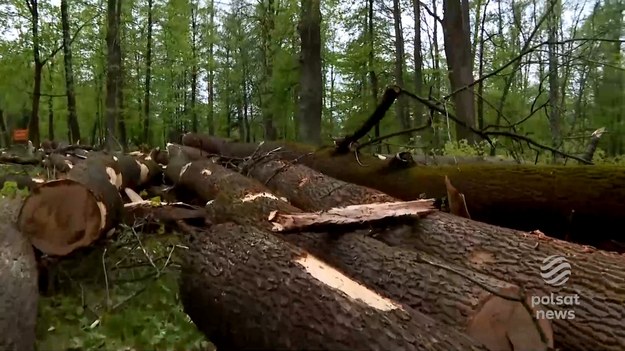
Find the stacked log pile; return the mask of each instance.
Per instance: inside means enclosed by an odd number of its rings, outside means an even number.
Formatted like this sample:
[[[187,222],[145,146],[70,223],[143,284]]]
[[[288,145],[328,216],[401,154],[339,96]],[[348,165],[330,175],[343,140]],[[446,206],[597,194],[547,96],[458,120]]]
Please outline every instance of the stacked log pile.
[[[53,149],[42,161],[49,171],[45,182],[25,181],[31,192],[21,204],[16,223],[0,241],[21,249],[2,250],[28,257],[30,243],[39,256],[69,259],[76,252],[113,239],[118,225],[147,215],[174,225],[189,249],[184,251],[179,292],[185,309],[196,325],[219,349],[517,350],[621,350],[625,348],[625,256],[572,242],[584,240],[577,228],[595,220],[598,228],[625,213],[619,188],[611,187],[625,177],[625,170],[592,166],[547,167],[470,162],[459,165],[422,165],[403,153],[389,159],[358,157],[341,146],[319,150],[286,143],[243,144],[199,134],[186,134],[183,143],[145,153],[114,154],[70,146]],[[571,268],[566,283],[551,286],[543,271],[545,260],[553,256],[564,257]],[[29,302],[21,313],[32,314],[33,279],[10,276],[21,281],[9,294],[0,294],[0,306],[10,306],[17,295]],[[0,345],[11,345],[17,340],[32,344],[34,319],[0,338]],[[157,205],[137,195],[142,189],[173,201]],[[11,269],[9,259],[0,260],[0,279]],[[33,267],[34,257],[22,258],[26,272]],[[597,202],[608,190],[615,200]],[[558,297],[571,301],[577,296],[576,304],[555,303]],[[602,239],[615,241],[615,231],[609,231]],[[512,177],[512,185],[503,185],[504,174]],[[585,182],[585,189],[575,193],[577,182]],[[520,221],[512,220],[510,211],[517,211]],[[529,184],[525,189],[516,189],[513,184]],[[515,230],[494,226],[502,223]]]

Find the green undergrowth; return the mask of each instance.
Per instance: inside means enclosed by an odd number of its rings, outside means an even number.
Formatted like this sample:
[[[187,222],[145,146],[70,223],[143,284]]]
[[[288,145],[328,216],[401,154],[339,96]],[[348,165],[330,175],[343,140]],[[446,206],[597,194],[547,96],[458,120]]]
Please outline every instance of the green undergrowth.
[[[106,247],[95,249],[81,257],[75,258],[62,263],[54,273],[57,283],[51,296],[41,298],[37,330],[37,350],[214,350],[212,346],[197,329],[183,310],[178,294],[178,282],[179,270],[176,251],[185,249],[178,245],[176,235],[137,235],[128,228],[117,239]]]

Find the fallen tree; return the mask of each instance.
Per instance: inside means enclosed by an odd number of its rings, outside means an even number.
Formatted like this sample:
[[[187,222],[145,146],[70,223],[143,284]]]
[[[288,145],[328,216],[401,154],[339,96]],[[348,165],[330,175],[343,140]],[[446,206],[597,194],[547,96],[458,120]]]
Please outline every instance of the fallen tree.
[[[454,216],[441,212],[435,212],[418,220],[415,225],[376,231],[373,236],[387,244],[426,253],[469,270],[481,273],[546,295],[579,296],[579,305],[545,305],[557,311],[574,310],[575,319],[553,319],[557,343],[570,350],[619,350],[625,348],[625,334],[619,326],[625,315],[625,293],[620,287],[625,286],[625,256],[605,252],[539,235],[502,228]],[[245,168],[248,174],[264,183],[280,197],[285,197],[294,205],[309,211],[324,211],[334,207],[364,203],[374,203],[382,199],[386,201],[398,201],[378,191],[329,177],[304,166],[280,160],[264,159],[258,162],[251,161]],[[559,287],[548,286],[541,275],[542,260],[553,255],[565,256],[571,266],[572,273],[567,283]],[[607,315],[600,311],[610,311]]]
[[[301,144],[273,142],[263,144],[223,142],[219,148],[205,151],[225,157],[243,159],[254,154],[263,155],[272,152],[276,157],[301,163],[325,174],[342,180],[376,189],[402,200],[415,200],[423,194],[429,198],[446,197],[446,188],[443,179],[447,175],[457,189],[465,195],[469,212],[475,220],[505,227],[528,231],[538,229],[552,236],[594,245],[611,240],[624,240],[618,231],[625,205],[620,199],[625,197],[625,188],[616,185],[625,182],[625,171],[622,167],[608,166],[558,166],[536,165],[467,164],[440,166],[414,166],[408,165],[397,167],[396,163],[361,154],[356,157],[353,153],[339,153],[329,147],[317,149]]]
[[[21,234],[13,224],[14,214],[19,208],[20,200],[3,198],[0,202],[0,317],[0,350],[34,350],[38,299],[37,278],[37,268],[33,249],[26,237]]]
[[[466,329],[470,319],[481,314],[479,301],[493,294],[498,295],[497,291],[511,286],[484,276],[476,275],[468,270],[432,264],[437,259],[427,258],[411,250],[394,249],[369,237],[369,230],[349,231],[339,222],[334,227],[322,233],[300,232],[281,237],[286,240],[299,246],[383,295],[426,314],[439,321],[462,330]],[[269,220],[274,212],[296,214],[301,211],[271,193],[258,182],[228,170],[210,161],[196,161],[189,163],[183,159],[171,158],[166,174],[176,181],[176,185],[194,193],[209,204],[208,209],[214,221],[231,221],[247,227],[256,226],[269,232],[276,224]],[[531,315],[521,308],[515,315],[520,319],[499,335],[504,339],[507,332],[511,334],[522,332],[528,336],[516,343],[516,350],[531,349],[542,342]],[[513,295],[507,304],[501,304],[500,309],[505,310],[511,305],[522,305],[520,295]],[[491,316],[476,329],[481,331],[497,324]],[[549,339],[550,330],[547,322],[544,333]],[[475,277],[482,283],[473,283],[469,277]],[[463,273],[450,276],[449,270]],[[361,218],[368,225],[372,225],[371,221]],[[430,212],[429,208],[423,208],[424,213]],[[396,218],[394,212],[388,219]],[[375,220],[375,215],[368,219]],[[508,323],[507,318],[502,324]]]
[[[445,328],[424,316],[415,317],[409,309],[366,288],[310,254],[272,235],[255,228],[226,223],[213,226],[203,232],[191,234],[183,263],[180,290],[185,310],[204,334],[220,349],[361,350],[482,350],[471,339],[449,328]]]
[[[22,206],[18,220],[19,229],[29,238],[33,245],[44,254],[55,256],[64,256],[79,248],[88,246],[99,239],[111,235],[122,216],[122,200],[119,190],[146,184],[160,172],[160,167],[147,158],[139,159],[124,155],[117,156],[101,153],[91,153],[88,158],[76,164],[62,161],[68,167],[67,178],[45,182],[34,187]]]

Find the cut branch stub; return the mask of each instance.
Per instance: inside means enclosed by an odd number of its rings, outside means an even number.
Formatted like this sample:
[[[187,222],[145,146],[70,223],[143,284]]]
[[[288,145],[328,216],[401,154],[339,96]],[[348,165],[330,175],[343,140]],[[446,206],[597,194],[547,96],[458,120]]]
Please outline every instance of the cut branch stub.
[[[67,255],[78,248],[88,246],[115,227],[121,215],[122,203],[120,195],[115,185],[118,181],[113,170],[101,163],[95,162],[85,162],[75,166],[70,172],[68,179],[56,180],[41,184],[35,187],[23,203],[18,219],[18,225],[21,231],[30,238],[33,245],[45,254],[60,256]]]

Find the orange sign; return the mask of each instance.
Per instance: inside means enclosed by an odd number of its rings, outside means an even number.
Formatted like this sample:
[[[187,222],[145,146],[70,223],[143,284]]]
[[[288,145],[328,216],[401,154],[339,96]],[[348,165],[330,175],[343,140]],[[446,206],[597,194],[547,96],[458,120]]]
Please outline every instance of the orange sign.
[[[27,141],[29,136],[28,129],[15,129],[13,132],[13,140],[16,141]]]

